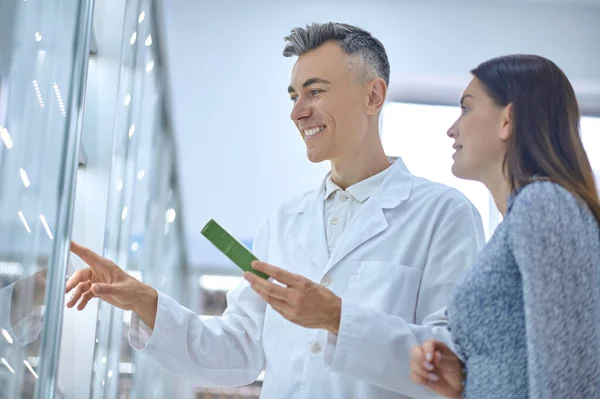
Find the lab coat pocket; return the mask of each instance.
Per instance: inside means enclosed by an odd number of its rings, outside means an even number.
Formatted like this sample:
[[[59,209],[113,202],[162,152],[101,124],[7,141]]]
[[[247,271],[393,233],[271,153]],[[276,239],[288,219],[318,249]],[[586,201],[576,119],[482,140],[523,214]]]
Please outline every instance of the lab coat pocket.
[[[421,277],[421,271],[418,269],[390,262],[372,261],[360,261],[356,266],[348,284],[348,297],[360,303],[364,306],[373,308],[391,315],[400,316],[408,322],[413,323]]]

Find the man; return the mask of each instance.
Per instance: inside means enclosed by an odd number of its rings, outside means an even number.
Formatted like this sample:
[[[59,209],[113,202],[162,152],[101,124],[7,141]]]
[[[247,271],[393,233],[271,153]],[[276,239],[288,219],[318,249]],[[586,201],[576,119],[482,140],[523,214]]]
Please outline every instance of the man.
[[[349,25],[329,23],[294,29],[286,39],[285,56],[297,56],[288,91],[294,104],[291,116],[305,142],[310,162],[331,161],[331,171],[318,188],[281,205],[261,226],[254,241],[254,252],[262,262],[252,265],[279,282],[267,281],[246,273],[240,286],[228,294],[228,307],[223,316],[202,320],[167,296],[135,280],[111,262],[74,243],[71,250],[91,266],[74,274],[67,284],[68,292],[77,287],[67,306],[83,309],[93,296],[134,312],[130,329],[130,344],[166,368],[203,386],[230,386],[250,384],[265,369],[262,399],[310,398],[321,399],[431,397],[431,393],[409,381],[409,348],[432,337],[451,344],[443,309],[457,279],[471,262],[484,241],[480,218],[472,205],[456,190],[412,176],[400,160],[390,165],[381,145],[378,126],[389,83],[389,65],[383,45],[366,31]]]

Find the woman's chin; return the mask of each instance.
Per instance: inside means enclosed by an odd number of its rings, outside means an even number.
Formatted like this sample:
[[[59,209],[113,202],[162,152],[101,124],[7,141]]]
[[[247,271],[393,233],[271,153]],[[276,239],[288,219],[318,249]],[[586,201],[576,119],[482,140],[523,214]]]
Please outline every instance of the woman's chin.
[[[463,179],[471,180],[472,178],[468,172],[461,164],[455,161],[452,166],[451,170],[453,175],[458,178]]]

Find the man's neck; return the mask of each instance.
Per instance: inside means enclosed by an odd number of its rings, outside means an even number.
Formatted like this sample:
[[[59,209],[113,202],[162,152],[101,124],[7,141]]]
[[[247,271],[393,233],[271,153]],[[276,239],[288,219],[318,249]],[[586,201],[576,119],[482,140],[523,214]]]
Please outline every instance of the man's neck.
[[[343,159],[331,160],[331,169],[332,179],[334,183],[344,190],[357,183],[381,172],[391,165],[381,146],[379,145],[374,151],[368,151],[367,149],[359,150],[354,154]]]

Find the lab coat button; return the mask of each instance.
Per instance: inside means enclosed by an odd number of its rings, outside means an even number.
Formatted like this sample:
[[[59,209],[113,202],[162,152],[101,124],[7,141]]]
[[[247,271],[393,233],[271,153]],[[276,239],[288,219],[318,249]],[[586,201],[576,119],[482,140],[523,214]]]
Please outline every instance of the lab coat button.
[[[341,195],[340,198],[341,201],[345,201],[349,198],[345,195]]]
[[[320,344],[319,343],[315,343],[312,347],[311,351],[312,351],[313,354],[318,354],[320,353],[322,349]]]
[[[332,226],[333,225],[337,225],[339,221],[337,220],[339,219],[334,217],[331,221]]]
[[[325,276],[321,281],[321,285],[325,286],[326,287],[330,285],[331,281],[331,279],[329,277]]]

